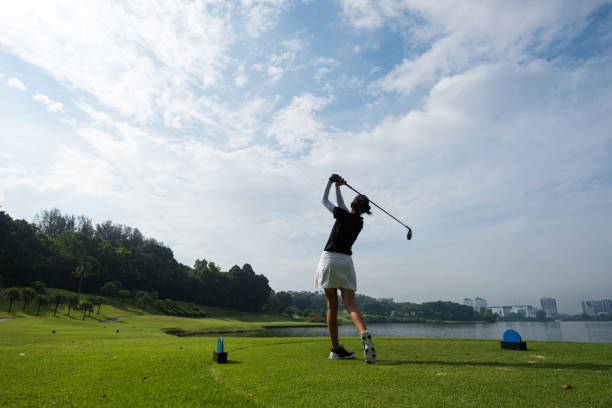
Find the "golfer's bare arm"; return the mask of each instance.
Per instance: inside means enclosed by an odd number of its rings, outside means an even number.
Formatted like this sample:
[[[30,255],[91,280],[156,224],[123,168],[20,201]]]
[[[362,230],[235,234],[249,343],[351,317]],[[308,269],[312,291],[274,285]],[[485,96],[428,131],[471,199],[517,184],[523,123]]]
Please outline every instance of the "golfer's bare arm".
[[[340,187],[337,182],[335,186],[336,190],[336,199],[338,206],[339,207],[347,211],[349,211],[344,202],[341,193]]]
[[[329,199],[329,194],[331,186],[333,182],[329,180],[324,191],[321,202],[329,211],[333,213],[334,205]],[[348,210],[344,202],[341,194],[340,187],[336,184],[335,189],[336,187],[336,199],[339,207],[344,209],[348,211]]]

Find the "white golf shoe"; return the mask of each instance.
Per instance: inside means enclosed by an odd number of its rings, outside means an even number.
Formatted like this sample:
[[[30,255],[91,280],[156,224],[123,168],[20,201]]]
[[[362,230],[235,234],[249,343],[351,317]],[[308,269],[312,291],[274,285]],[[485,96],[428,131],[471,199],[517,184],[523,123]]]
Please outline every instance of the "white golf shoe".
[[[376,352],[372,341],[372,337],[370,333],[366,330],[361,333],[361,337],[364,351],[364,359],[368,364],[372,364],[376,363]]]

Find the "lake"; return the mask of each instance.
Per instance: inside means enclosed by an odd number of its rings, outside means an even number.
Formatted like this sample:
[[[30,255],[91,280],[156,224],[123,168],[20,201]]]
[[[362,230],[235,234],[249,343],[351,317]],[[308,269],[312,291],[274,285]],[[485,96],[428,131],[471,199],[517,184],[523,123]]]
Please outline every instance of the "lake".
[[[524,340],[564,341],[581,342],[612,343],[612,322],[498,322],[496,323],[415,324],[396,323],[392,324],[369,324],[368,329],[376,337],[411,337],[444,338],[495,339],[501,339],[506,329],[515,329]],[[299,328],[279,328],[267,329],[261,332],[244,334],[248,336],[271,337],[327,337],[327,327],[301,327]],[[339,336],[344,337],[351,337],[357,335],[355,327],[351,325],[344,325],[339,327]]]

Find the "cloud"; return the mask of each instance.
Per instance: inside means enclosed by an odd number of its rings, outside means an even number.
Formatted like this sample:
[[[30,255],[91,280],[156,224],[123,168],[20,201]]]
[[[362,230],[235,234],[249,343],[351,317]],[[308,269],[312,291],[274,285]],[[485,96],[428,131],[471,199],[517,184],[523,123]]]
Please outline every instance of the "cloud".
[[[375,30],[390,22],[396,22],[405,28],[411,46],[426,47],[427,51],[412,58],[406,58],[376,83],[376,87],[384,91],[411,94],[418,86],[431,86],[442,77],[460,73],[477,64],[501,61],[528,61],[569,31],[579,30],[586,17],[600,6],[602,2],[582,2],[577,6],[575,2],[565,1],[553,4],[547,3],[523,3],[503,2],[496,7],[480,2],[463,2],[459,4],[451,1],[423,2],[409,0],[401,1],[342,1],[343,13],[356,29]],[[406,25],[405,19],[411,23]]]
[[[62,103],[51,100],[50,98],[43,94],[37,92],[37,93],[33,95],[33,99],[41,103],[46,106],[48,111],[53,112],[58,112],[62,110],[63,110],[64,106]]]
[[[238,68],[236,72],[234,82],[237,87],[240,88],[244,87],[247,83],[248,82],[248,78],[246,74],[245,73],[245,63],[243,62]]]
[[[291,38],[293,39],[281,41],[281,45],[284,49],[279,53],[272,53],[268,58],[268,66],[266,70],[269,77],[275,82],[279,81],[286,72],[291,72],[299,70],[305,67],[295,64],[296,57],[304,48],[305,46],[303,41],[297,37]],[[252,68],[258,70],[262,70],[263,66],[255,65]]]
[[[386,20],[391,19],[398,16],[404,7],[401,1],[387,0],[341,0],[340,2],[345,16],[355,28],[360,29],[374,30],[382,27]]]
[[[280,67],[276,66],[269,66],[267,69],[267,73],[271,78],[274,81],[279,81],[282,76],[284,72],[284,69]]]
[[[27,90],[27,88],[20,79],[16,77],[12,77],[7,81],[7,85],[13,88],[23,91]]]
[[[184,106],[177,102],[184,100],[198,101],[199,91],[214,88],[223,81],[222,71],[229,62],[226,52],[236,36],[230,20],[230,3],[212,2],[208,4],[180,2],[170,4],[155,2],[144,8],[128,3],[112,5],[75,2],[69,6],[59,7],[24,1],[5,7],[0,18],[0,42],[6,50],[43,69],[59,81],[91,94],[106,108],[118,112],[127,119],[143,123],[150,123],[163,117],[167,124],[182,127],[186,124]],[[195,106],[201,117],[206,117],[208,106]]]
[[[336,59],[320,57],[314,60],[313,65],[316,69],[316,71],[313,77],[314,79],[319,80],[325,75],[332,73],[340,64]]]
[[[280,16],[288,7],[287,3],[283,0],[241,0],[242,9],[242,13],[245,17],[246,21],[246,30],[249,36],[253,38],[259,37],[262,33],[271,29],[276,25]]]
[[[333,99],[331,96],[327,98],[317,97],[311,94],[305,94],[298,97],[294,97],[290,104],[276,113],[272,125],[268,131],[268,135],[275,138],[283,150],[294,153],[301,151],[307,146],[307,143],[323,138],[326,133],[324,129],[324,125],[315,118],[315,113],[320,111],[330,103]]]

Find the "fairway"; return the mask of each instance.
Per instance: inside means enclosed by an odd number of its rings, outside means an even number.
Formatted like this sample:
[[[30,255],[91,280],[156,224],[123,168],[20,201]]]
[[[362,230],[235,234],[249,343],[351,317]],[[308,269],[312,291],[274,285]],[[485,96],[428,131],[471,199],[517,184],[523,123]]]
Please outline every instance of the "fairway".
[[[328,340],[321,338],[261,338],[225,337],[229,361],[227,365],[212,363],[212,352],[216,346],[216,337],[177,337],[165,334],[160,328],[169,326],[196,329],[198,325],[218,329],[229,329],[237,325],[254,328],[257,322],[242,322],[226,317],[222,319],[187,319],[163,316],[130,316],[113,323],[32,317],[13,319],[0,323],[0,406],[17,407],[48,406],[72,407],[117,406],[144,407],[263,406],[280,407],[371,407],[404,406],[437,407],[443,406],[486,407],[609,407],[612,402],[612,349],[609,344],[530,342],[528,352],[501,350],[497,341],[481,340],[416,339],[375,339],[380,358],[376,365],[367,365],[362,360],[334,361],[327,359],[329,348]],[[347,349],[359,351],[358,339],[342,339]]]

